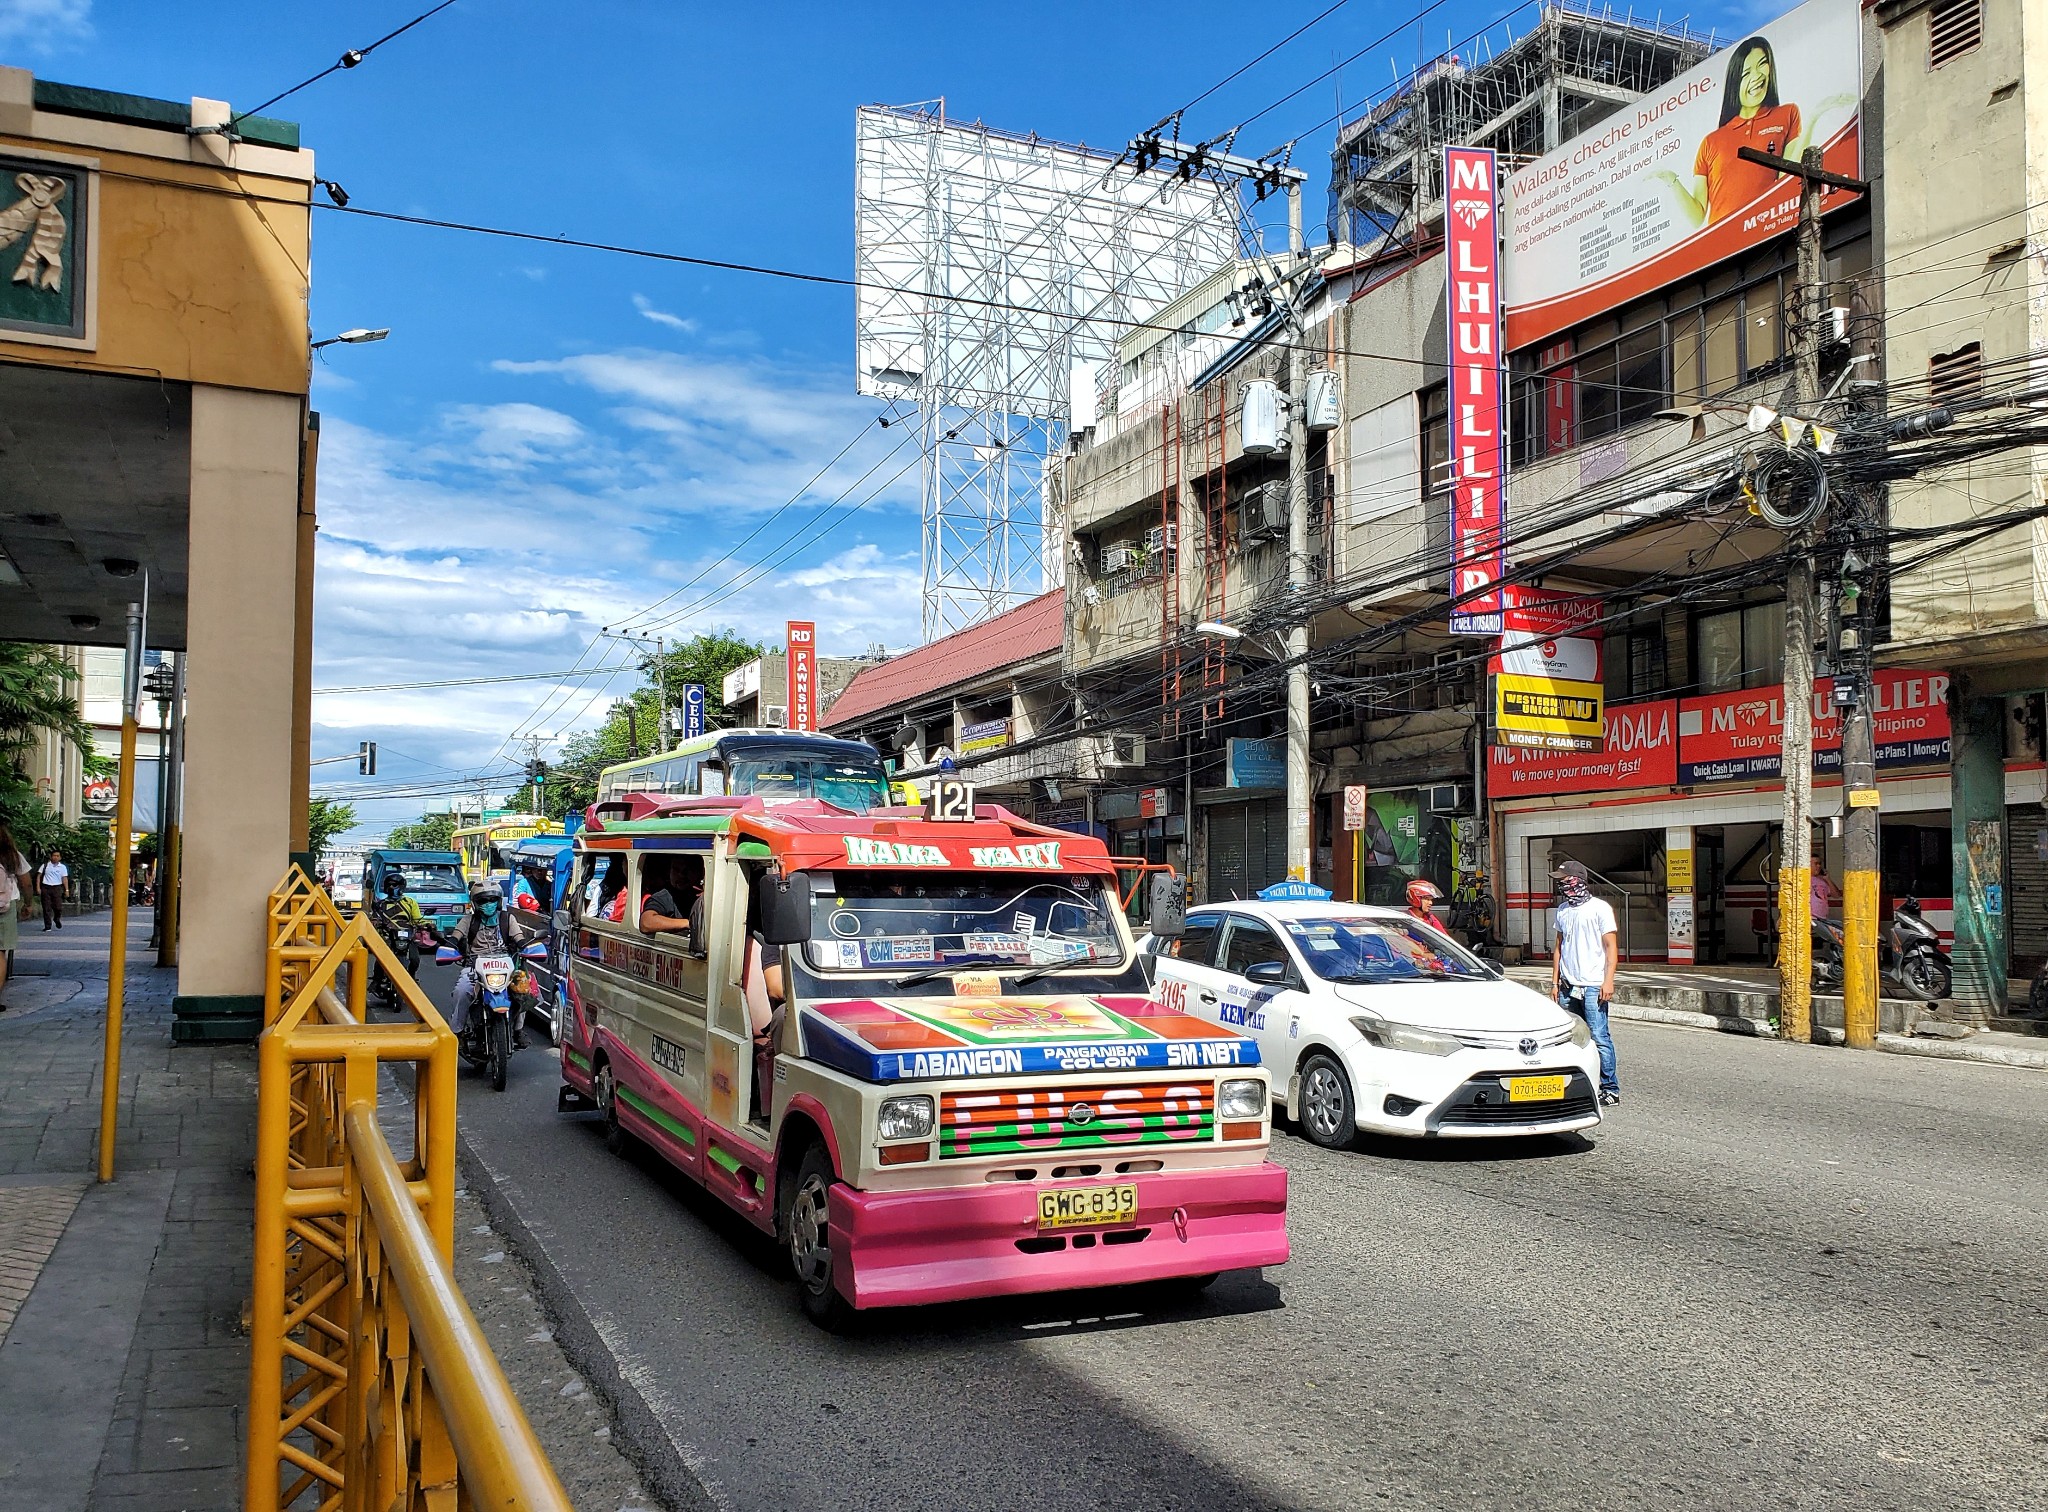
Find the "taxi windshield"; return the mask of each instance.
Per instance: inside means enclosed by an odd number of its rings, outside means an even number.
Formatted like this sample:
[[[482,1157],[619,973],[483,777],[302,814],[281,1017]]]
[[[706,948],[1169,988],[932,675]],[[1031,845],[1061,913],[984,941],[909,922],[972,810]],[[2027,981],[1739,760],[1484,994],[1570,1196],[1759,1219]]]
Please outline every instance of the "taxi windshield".
[[[1027,879],[968,874],[885,872],[817,876],[813,893],[813,926],[806,959],[815,970],[844,972],[903,971],[912,974],[964,967],[1030,971],[1113,966],[1124,956],[1116,900],[1104,877],[1064,876]]]
[[[873,761],[803,758],[777,752],[754,760],[738,755],[732,761],[731,793],[760,796],[767,804],[814,797],[859,815],[890,803],[887,778]]]
[[[1379,984],[1426,980],[1485,980],[1490,976],[1480,962],[1438,931],[1420,923],[1390,918],[1354,917],[1321,918],[1309,917],[1281,921],[1311,970],[1322,979],[1341,984]]]

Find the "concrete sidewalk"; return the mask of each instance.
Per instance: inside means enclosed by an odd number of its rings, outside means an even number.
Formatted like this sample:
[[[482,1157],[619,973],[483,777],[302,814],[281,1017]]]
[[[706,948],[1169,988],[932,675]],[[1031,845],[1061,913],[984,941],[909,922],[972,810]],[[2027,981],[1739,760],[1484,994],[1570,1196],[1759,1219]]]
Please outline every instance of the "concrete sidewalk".
[[[1778,997],[1775,972],[1755,967],[1676,968],[1665,966],[1623,966],[1617,973],[1613,1018],[1670,1024],[1761,1038],[1775,1038]],[[1996,1019],[1997,1029],[1975,1029],[1964,1025],[1942,1024],[1939,1036],[1924,1032],[1935,1021],[1934,1004],[1884,998],[1880,1004],[1879,1051],[2048,1071],[2048,1038],[2032,1031],[2036,1025],[2022,1019]],[[1816,1043],[1842,1044],[1843,1004],[1839,995],[1816,995],[1813,1000]],[[1548,994],[1551,970],[1547,964],[1508,967],[1509,976]],[[2026,982],[2018,983],[2018,1001],[2024,1002]]]

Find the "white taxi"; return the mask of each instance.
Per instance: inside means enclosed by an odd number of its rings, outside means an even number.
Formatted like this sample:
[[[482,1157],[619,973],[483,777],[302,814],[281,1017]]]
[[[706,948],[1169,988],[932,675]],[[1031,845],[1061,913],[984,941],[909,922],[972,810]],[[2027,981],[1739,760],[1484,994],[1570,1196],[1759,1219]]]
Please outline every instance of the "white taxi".
[[[1448,1138],[1550,1135],[1598,1124],[1598,1055],[1585,1022],[1399,910],[1330,901],[1328,891],[1298,882],[1264,889],[1256,900],[1199,906],[1188,913],[1182,938],[1157,942],[1153,994],[1166,1005],[1256,1037],[1276,1097],[1315,1144],[1341,1149],[1363,1132]]]

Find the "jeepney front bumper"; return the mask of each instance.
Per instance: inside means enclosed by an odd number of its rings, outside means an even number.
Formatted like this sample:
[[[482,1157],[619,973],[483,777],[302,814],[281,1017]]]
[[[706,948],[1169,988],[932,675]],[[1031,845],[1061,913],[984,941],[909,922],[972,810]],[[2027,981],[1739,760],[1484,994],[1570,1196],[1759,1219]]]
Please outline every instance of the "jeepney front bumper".
[[[1137,1185],[1137,1208],[1132,1220],[1115,1227],[1040,1229],[1040,1192],[1075,1184],[1055,1181],[909,1192],[871,1192],[835,1184],[830,1195],[830,1238],[840,1290],[858,1308],[918,1305],[982,1297],[1131,1284],[1283,1263],[1290,1254],[1285,1220],[1287,1171],[1271,1161],[1254,1166],[1141,1174],[1086,1185]]]

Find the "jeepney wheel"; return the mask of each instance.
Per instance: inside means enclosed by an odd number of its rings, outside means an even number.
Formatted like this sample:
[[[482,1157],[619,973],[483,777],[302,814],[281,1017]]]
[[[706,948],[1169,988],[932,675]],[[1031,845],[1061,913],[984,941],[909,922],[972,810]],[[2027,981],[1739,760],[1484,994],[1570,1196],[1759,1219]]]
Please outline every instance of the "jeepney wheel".
[[[613,1155],[623,1157],[627,1154],[629,1136],[622,1126],[618,1117],[616,1087],[609,1061],[599,1065],[594,1078],[594,1094],[603,1126],[605,1147]]]
[[[830,1245],[829,1222],[830,1190],[837,1180],[827,1151],[815,1141],[806,1150],[782,1198],[779,1228],[797,1281],[799,1301],[806,1316],[829,1330],[842,1330],[852,1321],[853,1311],[835,1287],[835,1265]]]
[[[1351,1089],[1342,1067],[1327,1054],[1311,1055],[1301,1068],[1299,1107],[1294,1111],[1302,1130],[1313,1143],[1328,1149],[1345,1149],[1357,1139],[1355,1106]]]

